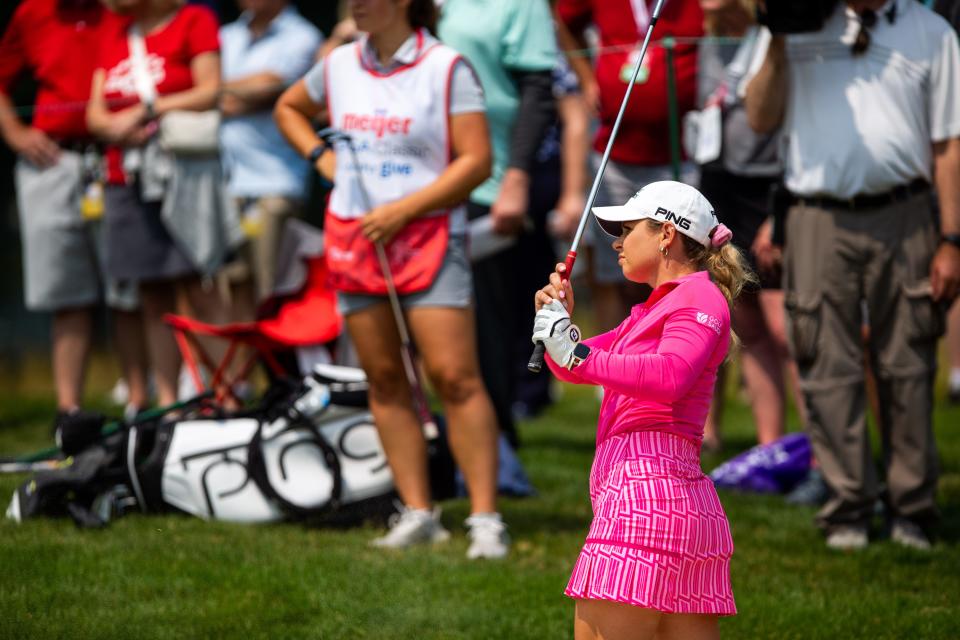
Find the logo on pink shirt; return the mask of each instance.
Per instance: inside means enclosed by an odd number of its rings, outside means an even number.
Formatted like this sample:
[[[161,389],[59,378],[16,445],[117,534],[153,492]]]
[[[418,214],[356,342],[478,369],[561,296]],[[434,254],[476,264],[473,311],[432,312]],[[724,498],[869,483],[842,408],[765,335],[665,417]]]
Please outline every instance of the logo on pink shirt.
[[[722,329],[722,324],[719,319],[711,315],[699,311],[696,316],[699,323],[707,326],[714,330],[719,335],[721,335]]]

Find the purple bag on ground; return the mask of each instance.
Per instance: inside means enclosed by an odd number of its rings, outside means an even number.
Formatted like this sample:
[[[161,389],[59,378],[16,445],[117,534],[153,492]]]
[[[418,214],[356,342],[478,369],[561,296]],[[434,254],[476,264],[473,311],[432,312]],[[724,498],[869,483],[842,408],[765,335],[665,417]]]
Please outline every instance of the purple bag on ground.
[[[789,491],[806,477],[810,469],[812,450],[808,437],[802,433],[791,433],[768,445],[758,445],[738,455],[717,467],[709,475],[717,487],[760,493],[784,493]]]

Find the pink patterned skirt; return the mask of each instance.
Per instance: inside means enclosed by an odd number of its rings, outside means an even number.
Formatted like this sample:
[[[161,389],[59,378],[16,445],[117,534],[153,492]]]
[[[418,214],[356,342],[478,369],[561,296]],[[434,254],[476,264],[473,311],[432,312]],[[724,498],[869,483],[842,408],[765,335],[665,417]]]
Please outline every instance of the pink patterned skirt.
[[[669,613],[733,615],[737,612],[731,586],[729,567],[733,544],[728,522],[712,482],[700,469],[699,447],[693,442],[667,432],[639,431],[610,437],[599,445],[591,472],[590,491],[594,517],[586,540],[564,594],[573,598],[615,601]]]

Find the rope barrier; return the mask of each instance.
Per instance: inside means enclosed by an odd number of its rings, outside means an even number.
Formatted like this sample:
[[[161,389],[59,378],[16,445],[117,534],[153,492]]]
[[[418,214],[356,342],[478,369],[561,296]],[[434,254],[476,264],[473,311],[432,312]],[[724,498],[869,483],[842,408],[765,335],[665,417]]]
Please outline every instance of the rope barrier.
[[[23,119],[29,118],[38,113],[50,114],[59,113],[73,113],[83,111],[87,108],[88,101],[73,102],[42,105],[33,104],[29,105],[14,105],[12,109],[17,116]],[[708,42],[719,44],[739,44],[743,38],[711,36],[701,37],[668,37],[652,42],[652,45],[667,47],[678,45],[690,45]],[[565,51],[566,55],[573,57],[592,57],[610,53],[629,52],[636,48],[636,44],[628,45],[613,45],[607,46]],[[108,107],[126,103],[126,99],[108,102]]]

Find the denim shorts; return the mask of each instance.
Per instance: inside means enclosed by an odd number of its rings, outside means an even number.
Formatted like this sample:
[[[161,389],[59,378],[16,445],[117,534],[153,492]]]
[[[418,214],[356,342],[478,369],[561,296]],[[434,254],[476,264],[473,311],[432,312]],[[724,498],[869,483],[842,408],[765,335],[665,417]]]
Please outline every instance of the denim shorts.
[[[471,267],[467,253],[465,236],[450,236],[443,262],[432,285],[423,291],[400,296],[401,307],[405,309],[429,307],[455,308],[462,309],[470,306],[473,298],[473,288]],[[388,302],[388,296],[347,293],[339,292],[338,297],[338,305],[340,313],[345,316],[365,309],[379,303]]]

